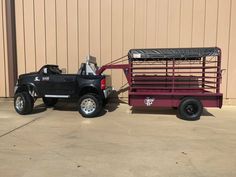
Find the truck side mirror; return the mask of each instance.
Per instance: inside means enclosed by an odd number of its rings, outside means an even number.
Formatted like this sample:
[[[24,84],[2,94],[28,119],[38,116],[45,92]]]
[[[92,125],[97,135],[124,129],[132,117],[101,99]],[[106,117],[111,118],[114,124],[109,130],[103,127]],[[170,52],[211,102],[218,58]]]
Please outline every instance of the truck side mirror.
[[[66,74],[66,68],[62,68],[61,71],[62,74]]]

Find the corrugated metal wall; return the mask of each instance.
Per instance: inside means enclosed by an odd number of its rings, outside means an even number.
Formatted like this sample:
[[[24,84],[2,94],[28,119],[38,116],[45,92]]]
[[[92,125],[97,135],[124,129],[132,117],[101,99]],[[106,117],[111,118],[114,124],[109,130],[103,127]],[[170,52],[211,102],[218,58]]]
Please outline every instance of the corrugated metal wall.
[[[0,97],[4,97],[9,96],[8,72],[8,66],[7,55],[6,30],[6,25],[5,6],[5,0],[0,0]]]
[[[16,12],[17,47],[18,63],[18,70],[19,74],[37,70],[45,63],[56,63],[63,68],[67,68],[68,72],[72,73],[77,71],[80,64],[88,54],[96,56],[100,65],[125,55],[130,48],[161,47],[189,47],[218,46],[222,48],[223,54],[223,63],[222,68],[227,69],[223,73],[223,80],[222,89],[224,96],[231,99],[236,98],[236,80],[234,77],[236,74],[234,55],[236,48],[236,0],[15,0]],[[120,70],[109,71],[112,75],[115,88],[119,90],[126,81]]]

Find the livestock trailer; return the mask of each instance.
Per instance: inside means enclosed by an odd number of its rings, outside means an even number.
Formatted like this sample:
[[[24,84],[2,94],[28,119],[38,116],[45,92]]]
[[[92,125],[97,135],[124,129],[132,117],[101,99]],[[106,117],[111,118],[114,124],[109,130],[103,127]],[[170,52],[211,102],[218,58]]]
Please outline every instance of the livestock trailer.
[[[189,120],[195,120],[200,118],[204,107],[216,107],[221,108],[223,96],[220,91],[221,77],[221,50],[216,47],[212,47],[208,48],[178,48],[144,49],[131,49],[128,53],[128,64],[123,64],[124,60],[120,59],[114,61],[103,66],[97,70],[96,74],[102,74],[105,69],[123,69],[129,85],[128,96],[128,102],[130,106],[137,107],[169,107],[178,108],[178,113],[181,118]]]

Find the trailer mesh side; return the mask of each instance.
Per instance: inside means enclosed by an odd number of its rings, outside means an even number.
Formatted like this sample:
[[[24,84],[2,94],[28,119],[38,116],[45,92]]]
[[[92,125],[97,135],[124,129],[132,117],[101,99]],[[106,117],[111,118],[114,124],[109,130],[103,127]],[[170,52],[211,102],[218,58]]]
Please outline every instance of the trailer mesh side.
[[[187,92],[191,91],[198,92],[212,92],[217,93],[217,84],[219,81],[220,71],[217,65],[217,57],[205,57],[198,60],[169,60],[163,61],[159,60],[153,61],[133,61],[131,69],[131,81],[132,79],[131,87],[131,91],[153,91],[176,92],[183,91]]]

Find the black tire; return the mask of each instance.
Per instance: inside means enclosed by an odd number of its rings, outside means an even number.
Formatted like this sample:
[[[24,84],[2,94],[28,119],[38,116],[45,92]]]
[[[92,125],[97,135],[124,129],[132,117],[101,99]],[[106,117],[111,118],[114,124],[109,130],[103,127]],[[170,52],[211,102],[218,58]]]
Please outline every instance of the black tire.
[[[178,108],[178,113],[180,118],[185,120],[189,120],[192,121],[200,119],[200,117],[203,111],[203,107],[201,101],[200,101],[197,99],[190,97],[186,98],[184,98],[181,102]]]
[[[104,108],[108,103],[108,99],[103,99],[102,105],[103,105]]]
[[[15,94],[14,99],[14,107],[17,113],[21,114],[22,115],[30,114],[32,112],[34,105],[34,101],[32,97],[29,93],[25,92],[23,92]]]
[[[58,99],[56,98],[48,98],[44,97],[42,98],[44,103],[46,107],[51,107],[55,106],[56,102],[57,104]]]
[[[78,110],[83,117],[90,118],[98,116],[101,111],[103,106],[102,107],[103,103],[102,100],[99,96],[95,94],[89,93],[90,94],[86,94],[81,97],[78,102]],[[89,104],[91,105],[86,105],[86,103]]]

